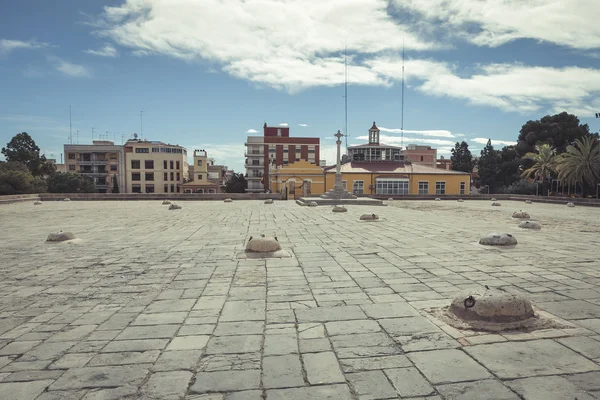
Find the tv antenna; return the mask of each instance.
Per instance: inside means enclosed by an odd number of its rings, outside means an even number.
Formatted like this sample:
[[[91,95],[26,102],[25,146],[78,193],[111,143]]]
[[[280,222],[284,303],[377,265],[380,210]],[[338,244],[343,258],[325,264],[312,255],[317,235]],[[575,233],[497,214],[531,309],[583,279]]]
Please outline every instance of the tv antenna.
[[[71,110],[71,105],[69,105],[69,139],[69,144],[72,144],[72,127]]]
[[[404,117],[404,68],[405,56],[404,41],[403,39],[402,60],[402,87],[401,94],[402,98],[401,103],[401,147],[403,147],[403,141],[404,133],[403,129]]]
[[[344,96],[345,105],[344,103],[345,109],[345,128],[344,132],[346,152],[347,154],[348,148],[348,125],[347,121],[348,117],[347,100],[347,91],[348,77],[347,54],[347,46],[345,46],[344,61],[344,65],[345,67],[344,72],[345,76],[344,87]]]
[[[79,130],[77,130],[76,133],[76,143],[79,144],[78,139],[79,134]]]
[[[92,143],[93,145],[94,135],[94,129],[96,128],[92,127],[91,129],[92,133]]]
[[[144,137],[143,136],[143,112],[145,111],[140,111],[140,138]]]

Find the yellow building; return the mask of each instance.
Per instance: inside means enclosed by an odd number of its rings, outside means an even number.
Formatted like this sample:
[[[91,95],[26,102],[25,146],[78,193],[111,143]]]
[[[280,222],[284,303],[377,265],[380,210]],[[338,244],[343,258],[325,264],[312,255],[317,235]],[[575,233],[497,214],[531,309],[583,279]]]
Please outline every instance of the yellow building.
[[[433,168],[428,166],[401,162],[349,162],[341,166],[342,177],[346,190],[355,194],[378,195],[422,195],[426,194],[439,195],[449,194],[454,195],[465,195],[470,194],[470,185],[471,177],[469,173]],[[326,168],[325,179],[325,191],[333,190],[336,170],[335,166]]]
[[[125,156],[125,177],[126,193],[180,193],[185,179],[188,175],[187,151],[183,146],[167,144],[159,141],[152,141],[135,139],[127,141],[123,147]]]
[[[273,193],[280,193],[287,194],[289,198],[299,197],[303,197],[311,195],[316,195],[324,193],[324,174],[322,168],[306,160],[300,160],[289,164],[276,167],[271,165],[269,172],[270,183],[269,187]]]
[[[209,170],[212,163],[212,159],[208,159],[206,150],[194,150],[194,156],[193,168],[190,168],[191,171],[190,176],[190,181],[182,185],[184,193],[219,193],[221,188],[221,181],[213,179]]]

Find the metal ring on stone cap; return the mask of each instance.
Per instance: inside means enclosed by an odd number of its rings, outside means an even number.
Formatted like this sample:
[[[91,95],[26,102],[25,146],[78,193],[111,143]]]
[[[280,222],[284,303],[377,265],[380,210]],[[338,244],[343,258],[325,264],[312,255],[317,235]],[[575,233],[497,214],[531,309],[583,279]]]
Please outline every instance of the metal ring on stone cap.
[[[464,300],[463,305],[464,303],[465,308],[472,308],[475,304],[476,301],[475,300],[472,295],[470,296]]]

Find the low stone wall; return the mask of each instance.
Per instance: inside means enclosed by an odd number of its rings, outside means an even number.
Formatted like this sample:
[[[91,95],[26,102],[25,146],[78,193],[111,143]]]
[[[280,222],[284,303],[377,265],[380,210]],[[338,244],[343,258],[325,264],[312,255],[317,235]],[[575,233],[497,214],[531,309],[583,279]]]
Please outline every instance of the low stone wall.
[[[510,196],[505,194],[475,195],[449,195],[429,194],[427,195],[358,195],[358,197],[369,197],[384,200],[391,198],[395,200],[435,200],[435,198],[439,198],[443,200],[456,200],[460,199],[471,200],[489,200],[493,198],[500,200],[508,200]]]
[[[16,203],[23,202],[33,202],[37,200],[40,200],[40,196],[37,194],[22,194],[20,195],[8,195],[0,196],[0,205]]]
[[[600,207],[600,199],[590,198],[581,198],[559,197],[537,196],[532,196],[510,195],[509,200],[521,201],[530,200],[533,202],[566,205],[569,201],[576,205],[583,206]]]
[[[235,200],[265,200],[267,199],[280,200],[282,195],[275,193],[268,194],[262,193],[224,193],[210,194],[188,193],[171,193],[165,194],[151,193],[129,194],[120,193],[116,194],[86,193],[43,193],[39,195],[42,201],[59,201],[68,198],[74,201],[111,201],[160,200],[185,201],[189,200],[196,201],[209,201],[213,200],[222,201],[227,198]]]

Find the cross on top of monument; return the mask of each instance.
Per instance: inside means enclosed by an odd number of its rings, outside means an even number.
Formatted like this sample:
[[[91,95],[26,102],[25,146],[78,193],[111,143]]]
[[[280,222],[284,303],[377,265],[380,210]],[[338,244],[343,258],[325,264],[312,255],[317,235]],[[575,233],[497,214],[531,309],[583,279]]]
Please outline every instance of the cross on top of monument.
[[[340,130],[339,129],[335,135],[334,136],[339,140],[341,140],[339,139],[345,135],[341,134]]]

